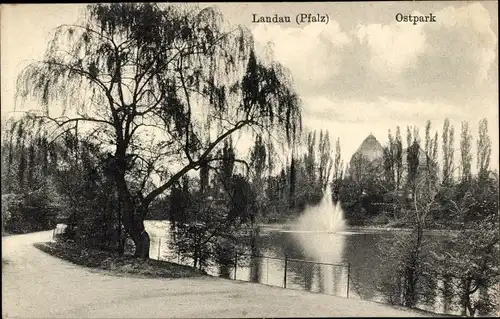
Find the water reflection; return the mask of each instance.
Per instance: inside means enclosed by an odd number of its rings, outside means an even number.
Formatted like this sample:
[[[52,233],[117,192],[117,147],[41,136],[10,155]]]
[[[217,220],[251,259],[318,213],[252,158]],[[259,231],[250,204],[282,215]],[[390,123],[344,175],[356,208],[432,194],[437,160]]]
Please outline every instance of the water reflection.
[[[231,274],[231,269],[233,268],[226,264],[220,264],[219,267],[219,276],[223,278],[230,278]]]
[[[249,281],[254,282],[260,282],[261,280],[261,258],[252,256],[251,258],[250,256],[250,276]]]
[[[250,245],[251,245],[250,252],[250,276],[249,280],[252,282],[261,282],[261,259],[263,258],[255,257],[260,255],[259,246],[259,228],[257,228],[255,232],[252,232],[251,240]]]
[[[291,232],[291,242],[298,244],[300,252],[303,252],[303,259],[309,260],[314,262],[323,263],[321,264],[308,263],[301,261],[297,261],[291,264],[291,271],[297,274],[294,278],[298,277],[303,284],[301,286],[308,290],[314,291],[313,287],[313,283],[316,279],[318,283],[319,292],[327,294],[340,295],[345,295],[347,279],[343,270],[347,267],[344,263],[345,235],[332,233],[316,232]]]

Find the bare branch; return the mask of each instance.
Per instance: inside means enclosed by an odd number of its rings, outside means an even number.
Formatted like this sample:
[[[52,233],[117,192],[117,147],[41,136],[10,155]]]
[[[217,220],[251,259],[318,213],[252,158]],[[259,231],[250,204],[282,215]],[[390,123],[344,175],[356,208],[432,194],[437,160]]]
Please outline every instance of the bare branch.
[[[170,187],[170,186],[187,172],[205,162],[207,157],[218,144],[234,132],[251,123],[251,121],[246,120],[242,120],[237,123],[233,128],[220,135],[215,141],[211,143],[207,148],[201,155],[197,161],[193,161],[184,167],[175,174],[165,183],[150,193],[145,197],[145,203],[149,203],[160,194]]]

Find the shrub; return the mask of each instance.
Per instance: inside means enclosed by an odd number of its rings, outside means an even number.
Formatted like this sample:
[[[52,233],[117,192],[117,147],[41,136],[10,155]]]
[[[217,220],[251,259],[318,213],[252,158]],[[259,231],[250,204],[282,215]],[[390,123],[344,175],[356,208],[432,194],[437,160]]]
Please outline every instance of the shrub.
[[[30,192],[22,194],[6,194],[2,195],[2,228],[13,233],[25,233],[35,231],[47,230],[55,227],[55,217],[57,213],[57,208],[52,205],[50,196],[46,192],[38,190],[39,191]]]

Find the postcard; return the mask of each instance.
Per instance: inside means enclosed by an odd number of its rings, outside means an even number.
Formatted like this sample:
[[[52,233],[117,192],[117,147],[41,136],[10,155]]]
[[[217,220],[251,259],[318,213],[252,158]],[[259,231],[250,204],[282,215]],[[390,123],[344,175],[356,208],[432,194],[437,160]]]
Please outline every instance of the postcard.
[[[499,222],[498,43],[498,1],[357,2],[161,3],[41,4],[1,4],[2,317],[7,318],[174,318],[433,316],[437,315],[496,316],[500,314]]]

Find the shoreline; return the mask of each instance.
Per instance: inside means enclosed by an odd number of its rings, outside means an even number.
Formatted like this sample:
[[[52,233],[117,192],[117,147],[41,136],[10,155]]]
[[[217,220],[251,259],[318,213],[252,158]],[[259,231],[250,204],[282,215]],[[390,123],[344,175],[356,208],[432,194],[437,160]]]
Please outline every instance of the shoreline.
[[[384,226],[346,226],[345,231],[375,232],[410,232],[414,230],[410,228],[391,227]],[[269,223],[271,224],[261,223],[256,226],[264,230],[289,230],[287,231],[293,230],[289,224]],[[424,229],[424,233],[450,234],[459,232],[459,230],[445,229]]]
[[[346,226],[345,231],[373,232],[410,232],[414,229],[409,228],[399,227],[392,227],[385,225],[378,226],[372,225],[366,226]],[[285,230],[289,231],[293,230],[291,222],[287,222],[279,223],[275,222],[273,223],[260,223],[255,226],[263,230],[273,230],[277,231],[281,230]],[[425,233],[442,234],[449,234],[458,233],[460,230],[450,229],[436,229],[428,228],[423,230]],[[149,222],[170,222],[167,220],[146,220]]]

